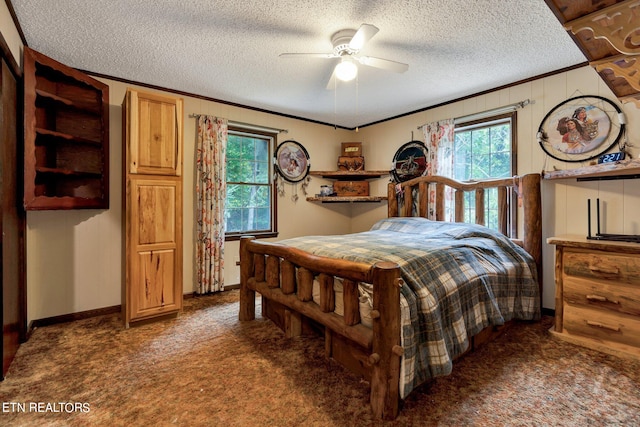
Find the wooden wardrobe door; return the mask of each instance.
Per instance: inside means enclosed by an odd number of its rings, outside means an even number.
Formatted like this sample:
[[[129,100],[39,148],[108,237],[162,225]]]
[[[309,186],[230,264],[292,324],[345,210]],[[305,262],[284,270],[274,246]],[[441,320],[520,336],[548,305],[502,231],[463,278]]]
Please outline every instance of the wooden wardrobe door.
[[[182,309],[183,282],[182,217],[182,151],[183,105],[182,99],[163,96],[128,89],[123,105],[124,155],[124,182],[125,277],[123,291],[123,318],[126,326],[133,322],[176,313]]]
[[[182,102],[176,102],[175,98],[134,91],[130,91],[126,94],[129,98],[131,112],[129,116],[130,137],[128,170],[133,174],[145,174],[171,176],[180,176],[182,172],[182,153],[180,145],[182,140]]]
[[[175,180],[151,179],[131,179],[130,184],[131,191],[127,209],[130,209],[131,219],[130,227],[132,240],[128,261],[131,275],[129,279],[129,315],[131,319],[139,319],[161,315],[179,310],[182,306],[182,258],[181,243],[182,239],[181,220],[177,214],[177,207],[182,205],[181,183]]]
[[[24,282],[25,278],[25,248],[24,243],[25,223],[24,212],[21,207],[21,192],[19,192],[19,178],[21,174],[18,167],[21,163],[18,146],[17,117],[17,82],[3,58],[1,65],[0,84],[0,135],[1,139],[0,154],[0,200],[1,204],[0,217],[0,270],[2,294],[1,312],[3,322],[2,359],[2,379],[6,373],[22,341],[26,339],[26,306]]]

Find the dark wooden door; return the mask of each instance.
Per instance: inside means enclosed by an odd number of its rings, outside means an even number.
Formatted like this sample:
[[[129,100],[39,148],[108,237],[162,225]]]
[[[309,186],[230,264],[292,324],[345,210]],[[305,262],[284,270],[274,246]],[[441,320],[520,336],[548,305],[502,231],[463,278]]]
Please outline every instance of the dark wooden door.
[[[20,173],[18,118],[18,87],[17,80],[3,58],[1,62],[0,85],[0,199],[1,206],[0,223],[0,237],[2,304],[1,310],[3,323],[2,358],[2,380],[6,374],[20,344],[26,338],[26,311],[24,278],[25,280],[25,255],[24,248],[25,216],[21,206]]]

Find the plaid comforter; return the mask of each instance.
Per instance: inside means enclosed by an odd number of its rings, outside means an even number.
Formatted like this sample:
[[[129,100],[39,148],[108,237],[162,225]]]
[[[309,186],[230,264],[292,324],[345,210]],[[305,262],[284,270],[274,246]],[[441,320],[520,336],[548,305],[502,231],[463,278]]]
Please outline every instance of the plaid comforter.
[[[279,242],[317,255],[361,262],[393,261],[400,266],[402,277],[406,284],[401,289],[402,344],[405,350],[401,366],[400,392],[403,399],[417,386],[436,376],[448,375],[452,369],[452,360],[470,347],[468,337],[476,334],[487,326],[500,325],[511,319],[535,320],[540,318],[539,288],[537,283],[535,264],[531,256],[500,233],[472,224],[437,222],[415,217],[384,219],[375,224],[370,231],[345,235],[300,237]]]

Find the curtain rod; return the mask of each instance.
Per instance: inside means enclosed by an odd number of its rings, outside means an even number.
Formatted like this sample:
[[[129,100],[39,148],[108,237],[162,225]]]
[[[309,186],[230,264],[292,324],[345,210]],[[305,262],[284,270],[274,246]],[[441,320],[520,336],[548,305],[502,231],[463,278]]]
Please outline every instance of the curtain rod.
[[[504,106],[468,115],[454,118],[454,123],[462,123],[504,113],[515,111],[528,105],[534,103],[529,99],[527,99],[522,101]],[[418,126],[417,129],[420,130],[429,123],[425,123],[425,124]]]
[[[228,120],[228,125],[248,130],[249,130],[278,133],[288,133],[288,129],[279,129],[258,125]],[[188,118],[198,118],[206,114],[190,114]]]

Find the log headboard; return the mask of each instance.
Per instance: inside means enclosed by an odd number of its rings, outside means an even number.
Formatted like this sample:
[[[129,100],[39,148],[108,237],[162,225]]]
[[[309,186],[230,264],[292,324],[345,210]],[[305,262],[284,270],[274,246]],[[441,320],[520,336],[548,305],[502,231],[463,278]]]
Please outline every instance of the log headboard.
[[[388,217],[413,216],[429,217],[430,211],[435,220],[444,221],[447,187],[453,191],[452,199],[455,222],[464,222],[465,200],[465,193],[475,192],[475,223],[485,225],[485,189],[497,187],[498,230],[524,248],[535,260],[540,284],[542,275],[542,239],[540,174],[533,173],[514,177],[463,182],[440,176],[423,176],[400,183],[388,183]],[[517,214],[519,205],[523,209],[523,233],[519,237]],[[435,199],[429,200],[429,186],[435,187]]]

